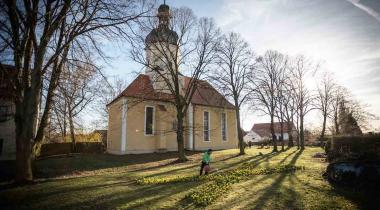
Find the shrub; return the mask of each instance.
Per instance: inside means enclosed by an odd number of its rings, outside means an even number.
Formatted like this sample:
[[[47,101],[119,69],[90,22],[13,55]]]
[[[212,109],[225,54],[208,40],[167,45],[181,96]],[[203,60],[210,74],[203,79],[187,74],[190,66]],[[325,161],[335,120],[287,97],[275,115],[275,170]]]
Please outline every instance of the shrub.
[[[354,159],[359,160],[369,160],[380,159],[380,135],[367,135],[365,136],[338,136],[333,138],[329,138],[326,143],[325,148],[326,153],[329,161],[344,160],[350,160]]]

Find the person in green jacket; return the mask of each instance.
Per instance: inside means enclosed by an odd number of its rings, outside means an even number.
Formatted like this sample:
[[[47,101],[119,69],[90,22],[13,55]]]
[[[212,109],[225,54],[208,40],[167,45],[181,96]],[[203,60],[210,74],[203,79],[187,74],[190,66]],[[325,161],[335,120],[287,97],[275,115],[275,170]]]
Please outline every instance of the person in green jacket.
[[[201,168],[200,171],[200,176],[201,174],[202,176],[203,170],[206,165],[209,166],[211,159],[211,157],[212,149],[208,149],[208,151],[204,153],[204,154],[202,158]],[[206,171],[205,173],[207,176],[208,172],[208,171]]]

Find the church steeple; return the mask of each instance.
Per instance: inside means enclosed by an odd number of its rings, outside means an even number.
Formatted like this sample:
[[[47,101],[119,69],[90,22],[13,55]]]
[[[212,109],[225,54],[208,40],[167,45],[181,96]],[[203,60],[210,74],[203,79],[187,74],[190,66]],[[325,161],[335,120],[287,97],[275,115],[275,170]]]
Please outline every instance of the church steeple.
[[[164,3],[159,6],[157,15],[159,22],[158,26],[151,31],[147,36],[145,40],[145,42],[147,45],[158,42],[167,42],[174,45],[177,45],[178,37],[177,33],[169,28],[171,15],[170,12],[170,7]]]
[[[170,71],[173,70],[172,68],[175,63],[178,63],[179,50],[178,41],[178,36],[176,32],[170,28],[170,21],[171,15],[169,6],[164,3],[159,6],[157,15],[158,21],[158,25],[154,28],[151,31],[145,38],[146,50],[146,58],[148,65],[146,69],[146,73],[150,78],[152,82],[153,87],[156,91],[170,93],[170,91],[165,81],[162,77],[162,75],[166,75],[168,78],[171,74]],[[159,70],[159,74],[157,70]]]
[[[157,15],[159,19],[159,27],[165,27],[165,28],[169,27],[169,23],[171,15],[170,14],[170,9],[168,5],[167,6],[164,0],[164,4],[160,5],[158,9],[158,13]]]

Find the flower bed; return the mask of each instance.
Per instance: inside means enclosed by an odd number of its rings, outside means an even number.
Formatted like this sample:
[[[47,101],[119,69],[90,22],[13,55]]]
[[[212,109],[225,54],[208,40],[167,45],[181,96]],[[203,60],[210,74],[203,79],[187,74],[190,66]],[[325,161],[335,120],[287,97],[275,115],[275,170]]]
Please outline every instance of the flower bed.
[[[263,168],[255,168],[254,164],[247,163],[237,168],[218,173],[211,174],[207,176],[180,176],[164,178],[157,178],[151,177],[138,179],[137,183],[142,185],[149,184],[160,184],[167,183],[186,182],[206,180],[212,181],[198,188],[194,191],[186,196],[195,204],[201,206],[206,206],[212,203],[222,195],[226,193],[230,189],[232,184],[237,183],[253,175],[262,175],[276,173],[280,173],[293,172],[297,170],[303,170],[305,167],[290,165],[280,165],[275,167]]]

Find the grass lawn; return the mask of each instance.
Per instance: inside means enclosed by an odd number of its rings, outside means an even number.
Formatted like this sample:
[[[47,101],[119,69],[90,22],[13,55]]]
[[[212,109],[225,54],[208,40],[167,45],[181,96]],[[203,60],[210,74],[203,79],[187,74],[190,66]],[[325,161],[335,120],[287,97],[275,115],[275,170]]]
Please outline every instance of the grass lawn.
[[[172,163],[175,159],[175,153],[166,153],[164,154],[130,155],[122,156],[81,154],[70,157],[45,159],[37,161],[38,175],[36,184],[19,187],[9,187],[4,183],[0,184],[0,209],[200,209],[186,197],[191,192],[198,189],[208,182],[207,180],[171,183],[139,185],[135,180],[142,177],[158,177],[191,176],[199,173],[199,164],[202,153],[188,153],[189,161],[185,163]],[[370,209],[376,200],[376,194],[352,190],[347,188],[337,188],[330,185],[322,176],[326,163],[311,156],[317,152],[322,152],[321,148],[307,148],[303,151],[291,149],[278,153],[271,153],[271,149],[259,149],[255,148],[247,149],[247,155],[237,157],[238,150],[214,151],[212,168],[220,169],[218,173],[238,167],[245,163],[254,164],[254,168],[273,167],[286,164],[305,167],[303,170],[298,170],[292,173],[275,173],[263,175],[252,175],[243,180],[233,184],[231,189],[210,205],[202,208],[211,209]]]

